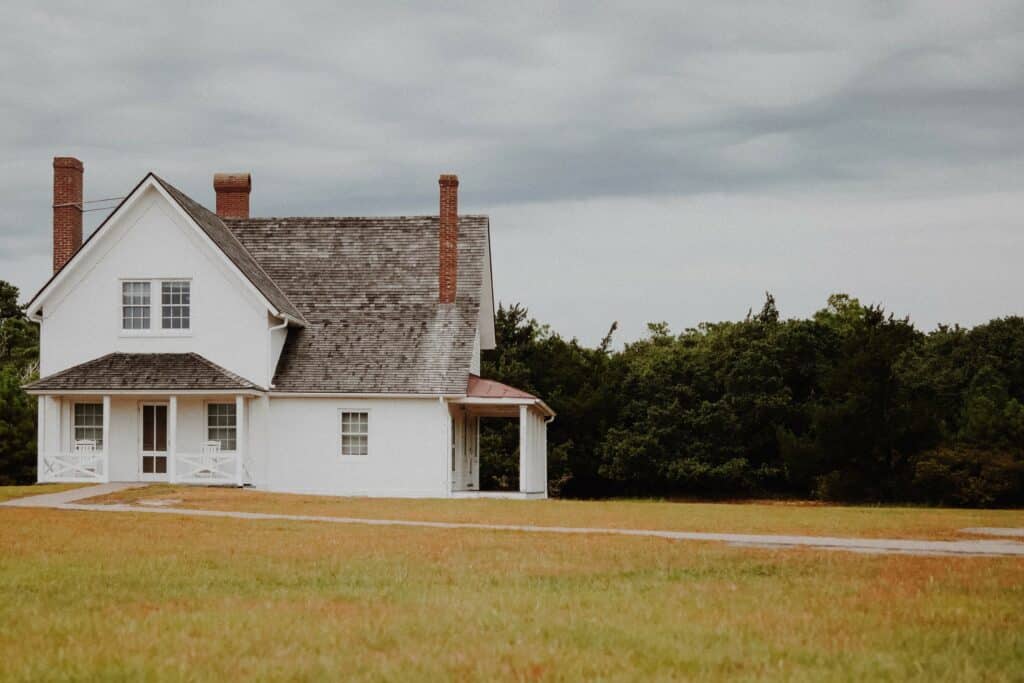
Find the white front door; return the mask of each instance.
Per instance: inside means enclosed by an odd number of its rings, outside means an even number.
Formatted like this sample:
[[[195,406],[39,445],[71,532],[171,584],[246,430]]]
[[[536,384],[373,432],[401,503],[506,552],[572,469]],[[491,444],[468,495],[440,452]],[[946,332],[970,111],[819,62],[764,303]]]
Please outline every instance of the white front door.
[[[168,431],[167,427],[168,413],[168,405],[164,403],[143,403],[140,408],[140,466],[139,475],[141,481],[164,481],[168,480],[167,455],[167,447]]]

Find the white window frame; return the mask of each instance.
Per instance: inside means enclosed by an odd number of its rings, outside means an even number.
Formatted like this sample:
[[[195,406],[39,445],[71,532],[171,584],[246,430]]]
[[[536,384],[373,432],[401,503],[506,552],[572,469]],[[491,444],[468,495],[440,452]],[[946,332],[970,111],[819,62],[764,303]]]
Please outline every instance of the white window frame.
[[[118,279],[117,288],[117,299],[119,303],[117,308],[119,337],[185,337],[192,336],[196,325],[196,279],[192,277],[127,277]],[[149,318],[150,326],[144,329],[124,329],[123,324],[123,314],[125,306],[123,302],[123,286],[127,283],[150,283],[150,314]],[[184,282],[189,284],[189,328],[163,328],[163,308],[162,297],[163,283]]]
[[[204,401],[203,420],[203,426],[205,438],[204,441],[219,440],[210,438],[209,411],[210,405],[230,405],[236,410],[234,427],[235,433],[235,449],[229,449],[221,447],[221,452],[232,453],[237,452],[239,437],[237,405],[233,400],[209,400]]]
[[[76,442],[80,440],[77,435],[77,431],[79,427],[99,430],[101,437],[100,441],[93,439],[96,443],[96,450],[104,450],[107,442],[107,434],[105,434],[103,429],[104,421],[102,412],[104,408],[103,401],[94,401],[82,400],[84,401],[74,401],[71,410],[71,446],[73,451]],[[100,410],[100,425],[77,425],[77,405],[90,405],[99,406]]]
[[[346,462],[364,462],[370,459],[373,452],[373,444],[374,440],[373,427],[373,419],[372,410],[366,407],[344,407],[337,410],[337,441],[336,452],[341,461]],[[365,434],[367,442],[367,451],[365,455],[343,454],[343,438],[346,434],[342,431],[342,418],[345,413],[361,413],[367,415],[367,429]]]
[[[145,333],[152,329],[153,320],[152,316],[153,312],[153,286],[151,281],[147,280],[142,280],[127,279],[119,281],[119,326],[122,333],[135,334],[140,334]],[[128,308],[148,308],[148,326],[143,328],[124,328],[124,322],[125,310]],[[126,285],[136,285],[140,285],[144,284],[149,286],[149,300],[147,304],[126,304],[124,300],[124,291]]]

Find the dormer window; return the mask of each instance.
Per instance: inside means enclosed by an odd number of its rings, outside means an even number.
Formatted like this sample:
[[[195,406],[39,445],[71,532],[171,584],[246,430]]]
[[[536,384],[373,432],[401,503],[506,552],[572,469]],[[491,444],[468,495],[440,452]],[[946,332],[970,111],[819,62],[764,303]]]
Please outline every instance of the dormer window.
[[[170,279],[166,280],[126,280],[121,282],[121,310],[122,332],[131,334],[150,332],[176,334],[189,332],[191,328],[191,284],[189,280]],[[154,291],[159,293],[159,299],[153,296]],[[159,321],[155,326],[153,321]]]

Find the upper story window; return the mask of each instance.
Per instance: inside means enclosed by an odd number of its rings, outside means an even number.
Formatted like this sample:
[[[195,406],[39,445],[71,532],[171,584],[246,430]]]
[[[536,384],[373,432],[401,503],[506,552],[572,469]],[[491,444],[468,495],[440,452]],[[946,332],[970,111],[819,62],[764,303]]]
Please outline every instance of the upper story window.
[[[187,280],[134,280],[121,282],[121,318],[123,331],[152,331],[153,329],[178,332],[188,332],[191,328],[191,282]],[[154,290],[159,293],[159,298],[153,296]]]
[[[151,305],[150,282],[122,282],[122,329],[131,330],[150,329],[150,311]]]
[[[161,325],[163,329],[190,329],[190,281],[165,281],[161,283],[162,289],[161,298]]]

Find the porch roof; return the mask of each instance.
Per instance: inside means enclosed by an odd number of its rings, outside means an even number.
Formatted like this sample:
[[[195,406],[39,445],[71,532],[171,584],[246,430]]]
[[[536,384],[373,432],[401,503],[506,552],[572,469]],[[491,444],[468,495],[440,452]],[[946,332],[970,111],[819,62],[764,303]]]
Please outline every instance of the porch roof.
[[[214,391],[259,390],[257,385],[231,372],[196,353],[112,353],[53,374],[28,384],[24,388],[30,393],[48,393],[64,391],[137,391],[141,390],[182,391],[210,390]]]
[[[553,418],[556,414],[544,401],[529,393],[494,380],[482,378],[474,374],[469,374],[465,398],[455,399],[452,403],[464,405],[472,412],[481,416],[513,416],[518,414],[518,407],[522,405],[533,406],[542,413]]]

